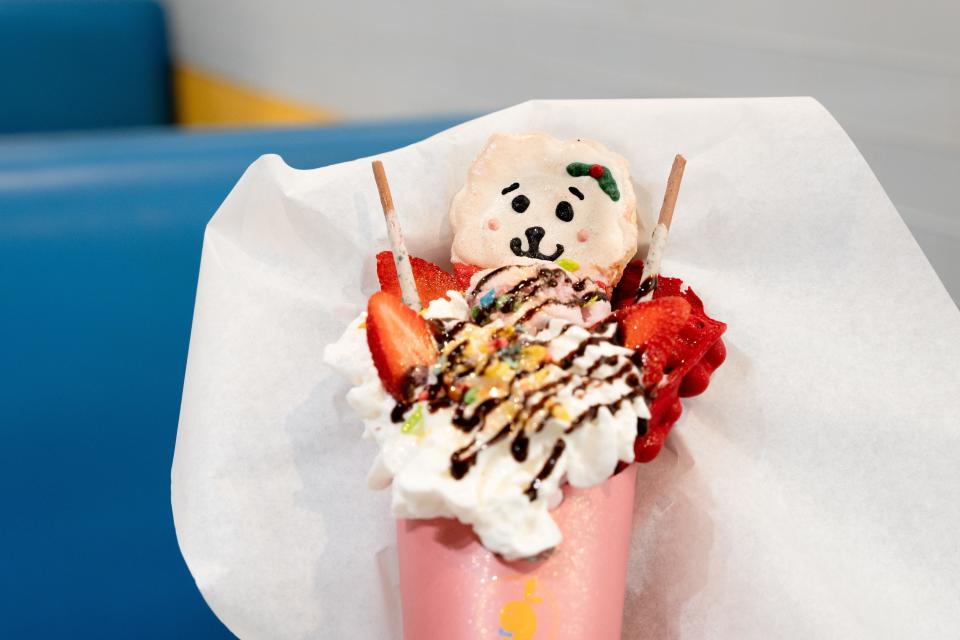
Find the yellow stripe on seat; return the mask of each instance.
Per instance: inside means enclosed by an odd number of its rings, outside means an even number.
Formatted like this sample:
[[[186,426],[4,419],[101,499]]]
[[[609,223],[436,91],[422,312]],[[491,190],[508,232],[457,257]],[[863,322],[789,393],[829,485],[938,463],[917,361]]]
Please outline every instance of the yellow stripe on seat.
[[[297,124],[330,122],[338,119],[337,115],[329,110],[305,105],[279,98],[266,93],[244,87],[222,78],[184,65],[177,65],[173,72],[176,118],[178,124],[189,126],[232,126]]]

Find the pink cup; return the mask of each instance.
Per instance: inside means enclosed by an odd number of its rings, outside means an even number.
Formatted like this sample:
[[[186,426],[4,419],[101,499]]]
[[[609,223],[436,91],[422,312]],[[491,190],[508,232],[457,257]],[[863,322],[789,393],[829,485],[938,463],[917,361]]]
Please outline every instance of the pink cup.
[[[553,514],[563,533],[563,542],[544,559],[506,562],[483,547],[468,526],[451,519],[399,520],[397,529],[404,640],[620,640],[636,474],[635,464],[598,486],[587,490],[566,488],[564,502]]]

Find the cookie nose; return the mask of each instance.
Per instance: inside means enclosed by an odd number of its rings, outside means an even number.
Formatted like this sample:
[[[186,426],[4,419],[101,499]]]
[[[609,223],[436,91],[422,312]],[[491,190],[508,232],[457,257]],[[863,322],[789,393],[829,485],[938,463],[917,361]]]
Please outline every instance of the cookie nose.
[[[555,260],[563,253],[564,249],[562,245],[557,244],[554,254],[548,255],[543,254],[540,250],[540,244],[546,233],[544,228],[539,226],[529,227],[525,230],[525,235],[527,239],[527,249],[523,250],[523,242],[520,237],[515,237],[510,240],[510,247],[512,252],[516,255],[522,257],[529,257],[542,260],[551,261]]]

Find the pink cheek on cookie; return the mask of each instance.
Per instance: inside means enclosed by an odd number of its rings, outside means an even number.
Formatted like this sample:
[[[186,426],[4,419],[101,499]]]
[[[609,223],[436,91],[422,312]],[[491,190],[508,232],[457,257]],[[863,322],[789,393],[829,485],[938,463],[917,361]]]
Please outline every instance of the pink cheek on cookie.
[[[578,241],[582,243],[587,241],[589,238],[589,231],[586,229],[580,229],[577,234]]]
[[[488,230],[495,231],[500,228],[500,224],[499,220],[495,218],[491,218],[487,223]]]

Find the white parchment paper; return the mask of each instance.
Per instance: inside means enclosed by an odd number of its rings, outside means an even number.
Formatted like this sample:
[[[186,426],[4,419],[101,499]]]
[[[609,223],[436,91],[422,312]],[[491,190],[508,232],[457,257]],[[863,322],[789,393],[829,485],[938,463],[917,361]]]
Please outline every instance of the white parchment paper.
[[[448,206],[472,159],[491,132],[541,130],[563,137],[590,136],[630,159],[643,216],[655,215],[674,153],[684,153],[688,163],[663,271],[691,282],[713,315],[727,322],[728,360],[703,396],[690,400],[661,457],[641,469],[623,638],[956,638],[960,618],[960,314],[858,151],[832,117],[813,99],[531,102],[479,119],[382,157],[412,253],[444,263],[449,257]],[[377,288],[373,255],[388,246],[369,159],[308,171],[292,170],[277,156],[264,156],[249,168],[207,227],[172,477],[173,508],[181,550],[206,600],[231,631],[244,638],[399,638],[394,539],[387,494],[366,489],[366,472],[375,452],[343,398],[348,387],[322,363],[322,352]]]

